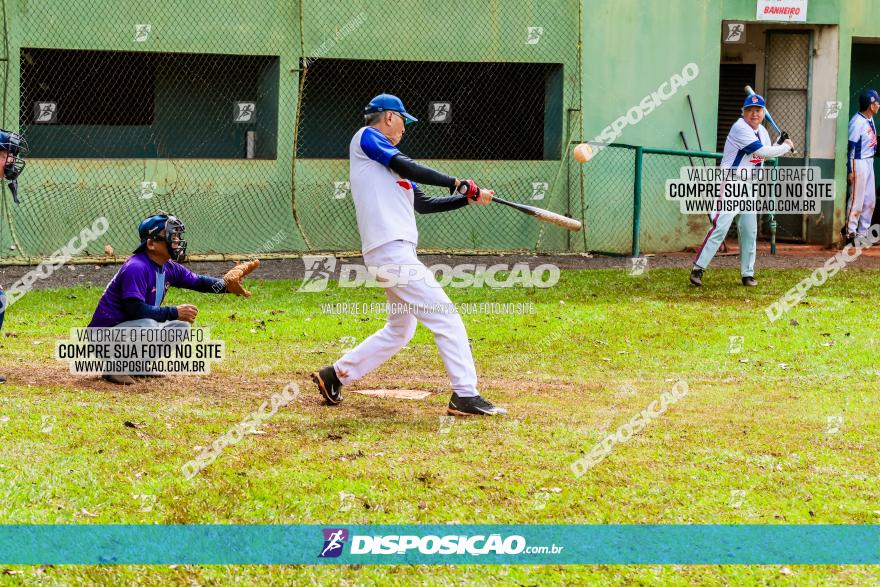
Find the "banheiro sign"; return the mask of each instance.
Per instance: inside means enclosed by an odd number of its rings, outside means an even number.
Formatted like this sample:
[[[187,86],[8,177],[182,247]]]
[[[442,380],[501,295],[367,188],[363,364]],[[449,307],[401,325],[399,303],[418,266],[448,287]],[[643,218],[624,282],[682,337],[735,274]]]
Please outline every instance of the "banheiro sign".
[[[757,20],[770,21],[806,22],[807,18],[807,14],[808,0],[757,0]]]

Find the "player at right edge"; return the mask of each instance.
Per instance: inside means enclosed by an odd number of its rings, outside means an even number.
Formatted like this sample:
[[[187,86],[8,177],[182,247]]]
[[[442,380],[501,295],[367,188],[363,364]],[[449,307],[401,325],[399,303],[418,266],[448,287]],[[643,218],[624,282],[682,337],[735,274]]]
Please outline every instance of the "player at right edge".
[[[742,117],[735,122],[727,137],[720,167],[737,169],[755,167],[762,167],[765,159],[781,157],[793,149],[793,142],[787,138],[782,144],[773,145],[768,132],[762,123],[765,117],[765,99],[759,95],[753,94],[746,98],[742,110]],[[754,267],[756,256],[757,226],[757,215],[753,213],[713,212],[710,216],[712,225],[700,249],[690,275],[690,283],[697,287],[702,286],[703,274],[725,238],[733,220],[737,215],[742,282],[743,286],[752,287],[758,285],[754,275]]]
[[[880,109],[880,95],[874,90],[867,90],[859,96],[859,111],[850,120],[848,129],[847,178],[852,188],[844,226],[842,232],[847,244],[853,244],[857,236],[866,237],[872,218],[875,205],[875,184],[873,159],[876,153],[877,137],[873,117]]]

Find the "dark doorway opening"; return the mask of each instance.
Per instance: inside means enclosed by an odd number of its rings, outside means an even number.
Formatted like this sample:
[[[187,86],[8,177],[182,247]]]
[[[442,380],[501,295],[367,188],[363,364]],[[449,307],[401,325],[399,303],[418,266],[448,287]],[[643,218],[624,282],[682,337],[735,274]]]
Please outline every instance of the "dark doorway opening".
[[[741,115],[741,110],[745,96],[744,87],[748,85],[754,87],[756,78],[756,68],[754,64],[720,64],[717,140],[716,150],[722,153],[726,138],[732,126]]]

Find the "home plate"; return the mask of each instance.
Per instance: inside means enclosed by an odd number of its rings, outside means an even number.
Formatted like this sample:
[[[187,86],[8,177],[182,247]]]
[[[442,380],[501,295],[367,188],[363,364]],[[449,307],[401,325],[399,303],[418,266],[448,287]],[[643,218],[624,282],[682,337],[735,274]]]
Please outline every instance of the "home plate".
[[[431,392],[422,390],[402,389],[361,389],[359,390],[351,390],[351,392],[359,394],[377,397],[413,400],[421,400],[430,396]]]

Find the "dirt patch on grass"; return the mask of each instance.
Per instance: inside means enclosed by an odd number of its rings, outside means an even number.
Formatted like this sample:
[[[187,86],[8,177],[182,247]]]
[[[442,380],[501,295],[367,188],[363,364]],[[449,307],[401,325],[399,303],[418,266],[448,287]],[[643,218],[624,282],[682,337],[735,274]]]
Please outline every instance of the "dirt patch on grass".
[[[199,376],[138,377],[134,385],[124,386],[113,384],[98,377],[84,377],[72,375],[66,366],[41,363],[20,363],[3,368],[10,384],[40,388],[58,388],[76,390],[91,390],[118,396],[148,396],[158,401],[172,400],[179,401],[184,398],[213,403],[266,400],[274,393],[279,393],[290,383],[298,384],[301,393],[298,400],[307,405],[323,403],[307,372],[295,372],[286,377],[257,375],[215,374]],[[496,377],[484,377],[480,379],[481,389],[513,396],[518,394],[537,395],[575,394],[579,391],[595,391],[603,387],[599,385],[560,379],[539,379]],[[430,394],[427,401],[438,395],[445,401],[450,391],[448,379],[441,373],[428,375],[415,373],[393,377],[375,373],[369,375],[346,389],[347,391],[363,389],[408,390],[424,391]],[[407,399],[376,397],[350,393],[346,397],[347,401],[358,397],[358,402],[384,403],[422,405],[426,402]]]

